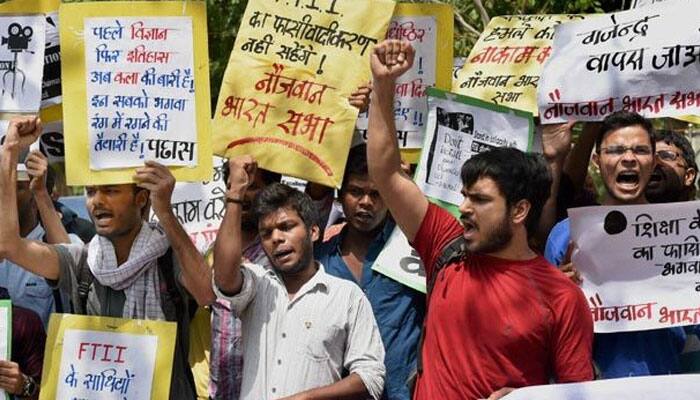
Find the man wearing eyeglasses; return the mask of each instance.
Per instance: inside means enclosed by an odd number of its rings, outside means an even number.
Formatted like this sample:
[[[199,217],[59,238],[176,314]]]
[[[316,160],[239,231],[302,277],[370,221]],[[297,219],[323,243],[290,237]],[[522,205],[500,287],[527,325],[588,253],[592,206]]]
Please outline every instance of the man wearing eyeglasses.
[[[648,120],[636,113],[621,111],[609,115],[603,122],[596,140],[592,161],[598,165],[605,190],[603,205],[616,205],[647,204],[646,189],[655,166],[656,157],[669,157],[668,154],[658,155],[656,147],[658,143],[654,138],[652,125]],[[593,356],[601,378],[607,378],[667,374],[680,372],[680,356],[687,337],[682,328],[666,328],[657,330],[595,334]],[[568,218],[555,226],[550,233],[545,251],[545,257],[551,264],[558,265],[574,282],[581,283],[580,276],[566,254],[570,236],[569,221]],[[669,150],[660,146],[658,150]]]
[[[663,203],[693,200],[695,196],[695,182],[698,170],[692,145],[684,135],[676,132],[664,130],[654,132],[657,162],[646,190],[647,200],[651,203]]]

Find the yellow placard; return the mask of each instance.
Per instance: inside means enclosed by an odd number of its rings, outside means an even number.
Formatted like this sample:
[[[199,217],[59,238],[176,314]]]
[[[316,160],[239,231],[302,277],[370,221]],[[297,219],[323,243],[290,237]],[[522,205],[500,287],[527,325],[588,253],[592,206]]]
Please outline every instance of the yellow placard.
[[[699,125],[700,125],[700,116],[697,116],[690,115],[686,116],[674,117],[676,119],[694,124]]]
[[[521,15],[519,16],[505,16],[492,18],[472,50],[453,85],[452,91],[460,94],[478,98],[486,101],[516,109],[532,112],[534,116],[538,115],[536,91],[543,64],[551,54],[555,27],[563,22],[583,20],[586,16],[580,15]]]
[[[62,366],[74,364],[75,370],[71,377],[79,380],[73,388],[95,391],[106,381],[96,382],[87,376],[87,372],[99,373],[99,370],[82,370],[96,364],[103,365],[108,369],[135,363],[130,357],[146,358],[142,353],[130,352],[128,348],[120,350],[116,347],[120,343],[135,343],[142,340],[156,343],[150,399],[168,399],[169,393],[177,327],[177,323],[162,321],[140,320],[66,314],[52,314],[48,326],[40,393],[40,400],[54,400],[62,390],[69,390],[69,388],[59,388],[58,385],[69,385],[67,376],[60,376]],[[63,348],[75,343],[75,337],[93,338],[98,335],[103,336],[113,335],[114,342],[107,343],[85,340],[86,345]],[[123,381],[117,389],[116,379],[112,381],[115,395],[127,385],[126,391],[132,390],[138,382],[134,376],[129,382]],[[119,333],[129,337],[122,340],[116,339]],[[102,385],[104,391],[111,390],[107,386]],[[123,378],[121,369],[118,377]],[[84,383],[92,381],[95,385]]]
[[[43,13],[55,11],[59,8],[60,0],[8,0],[0,5],[0,13],[4,14],[9,13]]]
[[[247,6],[223,80],[213,123],[214,153],[223,156],[252,154],[263,168],[330,186],[340,186],[358,111],[348,103],[347,98],[357,87],[370,79],[369,56],[373,45],[384,37],[395,3],[391,0],[251,0]]]
[[[398,3],[394,12],[394,17],[427,16],[434,16],[437,29],[436,58],[436,80],[435,87],[440,89],[449,91],[452,85],[452,72],[454,45],[454,21],[453,6],[446,4],[430,4],[408,3]],[[421,149],[401,149],[402,159],[410,163],[417,163],[420,158]]]
[[[197,149],[197,167],[169,167],[178,181],[209,181],[212,171],[211,158],[209,68],[206,15],[206,6],[204,2],[184,1],[161,1],[157,2],[141,1],[116,1],[112,2],[64,3],[59,8],[63,101],[67,184],[72,185],[131,183],[135,168],[96,170],[90,169],[88,128],[90,123],[90,118],[87,113],[87,89],[86,52],[84,34],[84,22],[85,18],[106,17],[191,17],[192,32],[194,79],[196,111]],[[88,55],[94,57],[94,48]]]

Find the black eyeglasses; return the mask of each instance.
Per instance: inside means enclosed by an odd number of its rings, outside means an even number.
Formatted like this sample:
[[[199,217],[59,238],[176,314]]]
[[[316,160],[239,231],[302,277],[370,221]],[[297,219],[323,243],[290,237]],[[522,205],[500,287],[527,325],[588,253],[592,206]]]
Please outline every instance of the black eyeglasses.
[[[600,148],[604,154],[611,156],[620,156],[624,155],[627,151],[631,151],[636,156],[644,156],[651,155],[652,153],[651,147],[643,145],[631,146],[616,145],[614,146]]]
[[[668,150],[658,150],[656,151],[656,155],[660,160],[667,161],[675,161],[681,157],[681,154],[678,153],[674,151]]]

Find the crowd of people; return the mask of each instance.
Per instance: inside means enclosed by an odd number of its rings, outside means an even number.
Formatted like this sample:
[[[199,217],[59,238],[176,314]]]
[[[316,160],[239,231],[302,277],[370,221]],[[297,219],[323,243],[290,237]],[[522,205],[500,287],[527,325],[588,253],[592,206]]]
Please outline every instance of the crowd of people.
[[[71,218],[69,225],[51,198],[46,159],[37,151],[26,158],[26,172],[18,168],[18,160],[41,133],[41,123],[35,116],[13,119],[0,150],[0,203],[8,206],[0,216],[0,298],[10,298],[13,304],[12,361],[0,361],[0,388],[18,398],[38,398],[47,322],[52,312],[173,321],[178,325],[170,391],[170,399],[483,399],[499,399],[519,387],[622,377],[695,372],[687,358],[700,357],[695,327],[594,335],[590,308],[580,289],[581,275],[572,261],[567,208],[598,203],[585,184],[589,160],[599,168],[605,193],[601,205],[614,205],[688,201],[694,199],[697,167],[692,146],[681,133],[655,131],[648,119],[631,112],[616,112],[600,123],[587,123],[575,145],[571,144],[573,123],[543,126],[541,155],[510,148],[498,148],[477,154],[463,164],[461,171],[463,201],[459,207],[459,219],[426,199],[401,160],[394,121],[394,91],[396,80],[414,64],[414,50],[408,43],[388,39],[375,47],[370,56],[372,88],[361,88],[352,102],[360,107],[370,103],[367,143],[351,148],[338,198],[343,214],[342,222],[328,221],[334,190],[310,183],[304,193],[280,183],[280,175],[260,168],[251,156],[232,157],[226,164],[226,210],[210,258],[199,253],[173,212],[171,201],[175,180],[168,168],[150,161],[136,171],[133,184],[87,186],[84,194],[94,233]],[[424,263],[428,294],[421,293],[371,269],[395,227],[400,228]],[[205,306],[211,340],[206,372],[191,368],[190,319]],[[157,215],[158,223],[148,222],[149,208]]]

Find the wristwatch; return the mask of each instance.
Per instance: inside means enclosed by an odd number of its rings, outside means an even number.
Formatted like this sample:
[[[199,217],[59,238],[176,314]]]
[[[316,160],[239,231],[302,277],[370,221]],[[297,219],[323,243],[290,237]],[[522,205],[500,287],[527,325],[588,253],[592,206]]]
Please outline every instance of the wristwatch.
[[[23,387],[22,391],[19,396],[21,398],[29,398],[35,395],[38,388],[36,383],[32,377],[24,374],[22,374],[24,380]]]

